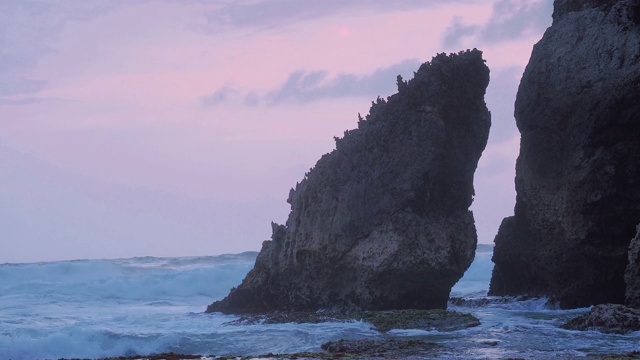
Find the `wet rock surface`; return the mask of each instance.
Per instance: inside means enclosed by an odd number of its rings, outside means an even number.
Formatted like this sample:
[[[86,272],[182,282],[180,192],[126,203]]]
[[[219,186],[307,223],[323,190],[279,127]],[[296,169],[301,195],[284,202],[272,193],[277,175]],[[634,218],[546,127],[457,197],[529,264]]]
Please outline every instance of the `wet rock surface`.
[[[605,1],[556,0],[553,24],[535,46],[520,84],[515,105],[515,117],[521,136],[520,152],[516,167],[516,184],[517,196],[514,216],[504,219],[495,240],[494,266],[489,295],[521,295],[549,297],[563,308],[575,308],[604,303],[623,303],[625,299],[625,269],[627,264],[629,244],[640,216],[640,95],[640,2],[633,0]]]
[[[446,308],[451,287],[461,278],[473,259],[477,241],[473,215],[469,210],[473,197],[473,175],[488,137],[490,116],[483,99],[490,74],[479,50],[448,55],[441,54],[421,66],[413,78],[407,82],[398,77],[398,94],[374,102],[366,119],[360,119],[358,129],[344,132],[344,138],[336,138],[336,150],[324,155],[288,196],[291,212],[285,226],[273,224],[272,240],[265,242],[254,267],[239,286],[224,299],[209,306],[207,312],[242,313],[263,313],[280,310],[356,309],[363,310]]]
[[[594,330],[609,333],[625,334],[631,332],[640,331],[640,310],[631,308],[620,304],[601,304],[594,307],[587,313],[572,319],[561,327],[572,330]]]

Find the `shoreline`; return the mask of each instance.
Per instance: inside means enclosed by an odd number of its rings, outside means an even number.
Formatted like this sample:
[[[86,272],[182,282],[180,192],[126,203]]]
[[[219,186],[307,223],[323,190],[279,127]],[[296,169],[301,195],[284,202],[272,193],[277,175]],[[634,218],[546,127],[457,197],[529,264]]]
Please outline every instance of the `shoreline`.
[[[300,360],[353,359],[450,359],[492,359],[509,360],[542,359],[621,360],[640,360],[640,348],[630,352],[602,354],[584,352],[576,355],[558,354],[558,350],[545,353],[533,350],[529,353],[500,356],[502,341],[490,339],[476,341],[473,346],[456,347],[447,345],[447,342],[434,342],[428,335],[398,336],[388,331],[393,330],[413,329],[453,334],[459,331],[478,326],[480,322],[473,315],[456,311],[436,310],[390,310],[386,311],[371,311],[346,314],[326,312],[283,312],[255,315],[244,315],[231,323],[235,325],[277,324],[290,323],[298,324],[326,322],[365,321],[383,337],[367,337],[359,339],[341,339],[323,343],[317,351],[296,352],[283,354],[270,352],[256,355],[212,355],[184,354],[169,352],[147,355],[132,355],[89,359],[61,358],[57,360],[243,360],[281,360],[296,359]]]

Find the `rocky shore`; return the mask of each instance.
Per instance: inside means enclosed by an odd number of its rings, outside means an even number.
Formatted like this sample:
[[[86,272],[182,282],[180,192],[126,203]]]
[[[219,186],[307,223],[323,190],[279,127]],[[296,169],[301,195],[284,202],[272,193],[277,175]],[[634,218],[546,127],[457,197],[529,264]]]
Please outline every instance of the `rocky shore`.
[[[453,311],[437,310],[400,310],[396,311],[366,311],[349,314],[324,312],[277,312],[260,315],[244,315],[226,325],[239,326],[254,326],[258,324],[309,323],[361,321],[370,323],[372,328],[380,332],[380,336],[355,339],[344,339],[329,341],[320,345],[318,349],[311,352],[284,353],[269,353],[250,355],[194,355],[171,353],[158,354],[146,356],[138,355],[99,359],[100,360],[172,360],[192,359],[209,360],[239,360],[262,359],[266,360],[289,359],[417,359],[433,358],[468,359],[469,349],[464,346],[453,345],[441,340],[434,341],[429,335],[406,336],[387,332],[391,330],[407,329],[446,332],[456,332],[480,325],[479,320],[470,315]],[[640,359],[640,351],[621,354],[583,354],[579,356],[567,355],[560,356],[551,352],[546,355],[539,352],[530,355],[524,354],[519,357],[500,356],[502,343],[498,340],[487,339],[473,343],[473,358],[478,358],[478,348],[491,355],[485,358],[509,360],[530,359],[547,359],[551,357],[558,359],[605,360],[625,360]],[[580,321],[573,320],[563,327],[568,329],[601,330],[588,321],[589,315],[585,314]],[[638,330],[638,323],[628,322],[627,325],[636,326],[635,330],[631,327],[622,329],[617,333],[625,333]],[[615,324],[620,324],[619,313],[608,315],[612,319],[616,319]]]
[[[392,339],[376,341],[366,340],[359,341],[343,340],[323,344],[324,352],[311,352],[288,354],[266,354],[251,356],[234,356],[198,355],[169,353],[95,359],[58,359],[61,360],[195,360],[294,360],[356,359],[369,360],[398,359],[415,360],[429,358],[438,358],[440,346],[420,339],[410,339],[396,340]],[[640,360],[640,351],[623,354],[614,354],[595,356],[580,357],[581,360]],[[500,360],[524,360],[524,358],[517,358],[505,357]]]

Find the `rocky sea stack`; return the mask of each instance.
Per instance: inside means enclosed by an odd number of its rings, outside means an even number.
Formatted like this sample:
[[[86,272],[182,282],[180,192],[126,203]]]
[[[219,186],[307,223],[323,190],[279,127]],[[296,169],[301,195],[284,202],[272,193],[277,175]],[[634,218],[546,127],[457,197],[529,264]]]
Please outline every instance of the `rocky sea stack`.
[[[552,25],[534,49],[520,84],[515,105],[516,122],[521,134],[521,145],[516,167],[516,183],[517,197],[514,216],[504,219],[495,240],[494,269],[490,289],[490,295],[514,295],[547,296],[564,308],[580,307],[604,303],[624,303],[626,286],[624,277],[627,266],[629,245],[636,232],[640,209],[640,0],[596,1],[556,0]]]
[[[490,114],[484,102],[484,94],[489,81],[489,71],[479,50],[474,50],[449,55],[441,54],[421,66],[413,78],[407,82],[398,77],[398,93],[385,100],[380,98],[372,104],[369,115],[359,121],[358,128],[345,132],[343,138],[336,138],[336,149],[322,158],[288,196],[291,212],[285,225],[273,224],[272,240],[265,242],[253,268],[240,285],[225,298],[210,305],[206,312],[245,313],[262,313],[280,310],[356,309],[363,310],[446,308],[451,287],[459,280],[473,259],[477,241],[473,215],[469,210],[474,195],[473,178],[478,161],[487,141],[490,124]]]

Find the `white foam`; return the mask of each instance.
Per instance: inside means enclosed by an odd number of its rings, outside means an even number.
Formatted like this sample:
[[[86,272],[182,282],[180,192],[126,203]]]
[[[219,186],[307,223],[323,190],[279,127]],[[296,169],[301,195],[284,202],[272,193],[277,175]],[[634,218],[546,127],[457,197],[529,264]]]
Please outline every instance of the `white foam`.
[[[484,251],[480,252],[477,252],[473,261],[465,273],[462,279],[455,284],[451,291],[451,297],[457,297],[473,295],[475,296],[479,295],[483,296],[487,294],[491,275],[494,265],[492,261],[491,262],[492,253],[488,251]]]
[[[178,298],[196,296],[205,296],[211,299],[224,297],[230,288],[238,285],[253,265],[253,260],[220,262],[218,257],[203,257],[199,258],[173,259],[145,258],[122,260],[85,260],[34,264],[0,265],[0,293],[4,294],[41,295],[54,294],[58,296],[76,296],[80,294],[87,299],[101,300],[106,299],[122,299],[155,301],[159,299]]]

